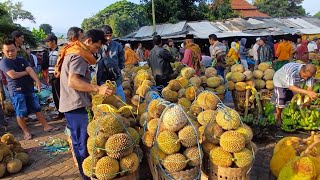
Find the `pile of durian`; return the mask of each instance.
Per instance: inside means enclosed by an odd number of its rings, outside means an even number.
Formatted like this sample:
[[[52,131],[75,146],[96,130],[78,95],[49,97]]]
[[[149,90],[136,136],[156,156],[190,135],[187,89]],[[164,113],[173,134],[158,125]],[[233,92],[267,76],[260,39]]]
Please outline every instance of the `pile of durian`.
[[[89,155],[84,161],[82,165],[84,174],[89,177],[95,177],[99,179],[111,179],[122,176],[126,176],[136,172],[139,168],[139,164],[142,158],[141,148],[139,148],[140,136],[137,130],[131,127],[130,128],[131,122],[119,114],[112,112],[108,112],[107,108],[104,109],[103,106],[110,106],[106,104],[104,104],[97,107],[103,109],[103,113],[95,113],[94,118],[88,125],[87,130],[89,137],[87,143],[87,148]],[[96,110],[97,112],[102,110]]]
[[[28,164],[29,160],[29,156],[21,146],[21,144],[16,140],[12,134],[6,133],[8,134],[4,134],[1,138],[0,147],[0,178],[5,176],[4,175],[7,173],[14,174],[20,172],[23,166],[24,165]]]
[[[272,158],[270,162],[270,168],[273,175],[277,177],[278,180],[292,180],[296,179],[313,180],[320,179],[320,135],[312,133],[310,137],[304,139],[297,137],[286,137],[280,140],[275,146]]]
[[[159,166],[164,167],[165,171],[169,174],[195,168],[199,168],[203,155],[199,142],[198,127],[194,123],[187,115],[182,107],[176,104],[171,104],[166,106],[162,105],[163,99],[156,99],[150,102],[146,119],[147,123],[146,127],[146,131],[143,137],[143,142],[146,147],[150,148],[150,155],[153,163]],[[194,174],[196,179],[197,174]]]
[[[227,84],[230,91],[234,90],[239,91],[241,92],[246,91],[246,87],[249,86],[255,87],[258,90],[266,89],[271,90],[273,90],[273,77],[275,72],[269,64],[264,62],[258,65],[258,69],[253,71],[247,70],[240,64],[233,65],[231,68],[231,72],[227,73],[226,78],[228,80]]]
[[[239,114],[234,110],[227,107],[223,106],[218,108],[217,108],[216,112],[212,111],[210,116],[211,118],[205,127],[203,144],[202,142],[204,151],[209,154],[210,162],[214,165],[220,167],[243,168],[247,168],[253,165],[254,157],[254,149],[256,149],[255,144],[251,142],[253,137],[253,133],[250,127],[246,125],[241,123]]]

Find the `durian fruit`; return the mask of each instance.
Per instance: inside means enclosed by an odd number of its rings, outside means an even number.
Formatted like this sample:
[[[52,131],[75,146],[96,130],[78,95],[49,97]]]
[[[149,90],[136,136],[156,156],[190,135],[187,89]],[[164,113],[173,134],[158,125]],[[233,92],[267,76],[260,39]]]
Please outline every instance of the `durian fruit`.
[[[218,86],[215,90],[216,94],[220,95],[225,93],[225,86],[223,85]]]
[[[202,111],[197,117],[197,121],[203,126],[207,125],[209,122],[214,121],[215,121],[217,113],[216,111],[212,110],[204,110],[206,111]]]
[[[138,154],[132,153],[120,159],[120,163],[119,161],[121,171],[125,172],[123,173],[126,174],[131,174],[137,171],[139,166],[139,159],[137,155]]]
[[[246,144],[250,143],[253,137],[253,133],[250,127],[245,124],[242,126],[241,126],[237,129],[234,131],[238,132],[244,136],[246,140]]]
[[[148,111],[150,117],[155,118],[160,118],[161,115],[165,108],[165,106],[160,104],[161,103],[161,99],[154,99],[156,100],[152,100],[149,104]]]
[[[95,170],[95,174],[98,179],[108,180],[112,179],[118,175],[120,169],[119,164],[119,162],[115,159],[111,157],[107,156],[105,156],[98,160]]]
[[[182,106],[185,110],[188,110],[190,108],[191,104],[192,104],[190,100],[186,98],[181,98],[178,100],[178,104]]]
[[[218,146],[208,141],[203,141],[201,145],[204,152],[205,153],[209,155],[211,150],[217,147]]]
[[[205,76],[201,76],[200,79],[201,79],[201,83],[205,83],[206,85],[207,81],[207,77]]]
[[[207,67],[209,68],[206,68],[205,72],[205,76],[208,78],[213,77],[217,75],[217,70],[216,69],[212,67]]]
[[[264,71],[264,74],[263,79],[266,80],[272,80],[275,73],[276,72],[272,69],[268,69]]]
[[[134,95],[131,99],[131,101],[132,105],[137,106],[138,106],[140,102],[140,98],[139,95]]]
[[[232,72],[228,72],[226,75],[226,79],[227,81],[231,81]]]
[[[128,127],[127,130],[129,134],[133,139],[135,144],[138,145],[139,145],[140,141],[140,136],[138,132],[138,131],[131,127]]]
[[[255,85],[256,89],[261,90],[259,89],[264,89],[266,85],[265,81],[264,81],[260,79],[256,79],[255,81]]]
[[[184,77],[180,77],[177,79],[179,83],[182,87],[182,88],[186,88],[188,86],[189,82],[187,78]]]
[[[181,98],[185,97],[186,91],[186,90],[187,89],[183,88],[179,90],[178,93],[178,97]]]
[[[120,133],[112,136],[108,139],[105,145],[105,148],[107,155],[113,158],[118,159],[122,158],[122,157],[132,153],[133,151],[133,149],[134,143],[132,139],[128,134],[124,133]]]
[[[217,114],[216,119],[217,124],[223,128],[223,129],[228,130],[237,129],[239,127],[240,123],[240,118],[237,112],[237,111],[234,110],[230,108],[226,108],[222,110],[219,109]]]
[[[296,153],[295,149],[291,146],[282,146],[280,151],[279,149],[275,154],[274,153],[270,161],[270,169],[273,175],[277,177],[278,177],[281,170],[288,162],[296,157]]]
[[[246,148],[244,148],[244,149],[238,152],[233,153],[234,158],[233,162],[234,161],[236,165],[240,168],[247,167],[251,165],[253,161],[253,155],[252,151]]]
[[[190,123],[197,128],[199,128],[202,125],[197,121],[196,120],[190,119]],[[190,116],[190,115],[189,115]],[[191,117],[190,118],[191,118]]]
[[[1,138],[1,142],[2,142],[8,145],[8,144],[12,144],[15,140],[14,136],[12,134],[8,133],[4,134]]]
[[[143,140],[144,145],[150,148],[152,147],[154,140],[155,136],[156,135],[150,132],[151,131],[146,131],[144,135],[143,136],[142,140]]]
[[[170,90],[168,87],[164,88],[162,91],[162,95],[165,100],[169,101],[174,103],[178,101],[178,92]]]
[[[89,154],[91,155],[101,153],[99,152],[104,151],[99,148],[105,149],[104,148],[105,144],[107,140],[107,139],[104,135],[103,133],[100,133],[96,136],[90,136],[87,141],[87,149]]]
[[[217,104],[221,101],[217,98],[217,96],[212,93],[208,92],[204,92],[200,93],[196,101],[197,103],[202,109],[207,110],[215,110],[217,108]]]
[[[186,89],[185,94],[186,98],[190,100],[190,101],[194,101],[196,98],[196,97],[199,93],[199,89],[193,86],[191,86]]]
[[[186,126],[178,132],[179,142],[185,147],[191,147],[196,145],[198,140],[197,134],[197,130],[192,125],[188,125]]]
[[[263,62],[258,65],[258,70],[263,71],[263,72],[266,71],[266,70],[271,68],[271,65],[270,64],[266,62]]]
[[[231,67],[231,72],[238,72],[243,73],[245,70],[243,65],[240,64],[236,64]]]
[[[220,137],[220,145],[224,150],[232,153],[241,151],[245,146],[245,139],[243,135],[235,131],[231,131],[231,130],[223,133]]]
[[[122,84],[123,89],[131,89],[131,85],[129,81],[123,81]]]
[[[191,166],[195,167],[196,166],[200,165],[200,161],[202,160],[203,154],[202,150],[196,146],[192,147],[190,147],[186,149],[183,153],[183,155],[187,158],[188,162],[188,165]]]
[[[184,67],[181,71],[181,75],[186,78],[189,79],[195,75],[196,73],[195,69],[194,69],[190,67]]]
[[[301,138],[297,137],[286,137],[282,138],[279,142],[277,142],[274,148],[273,154],[274,154],[288,146],[290,146],[294,148],[295,149],[299,149],[300,145],[303,140]]]
[[[246,91],[246,86],[248,85],[244,82],[237,82],[235,85],[235,87],[236,91],[240,91],[241,92]]]
[[[157,130],[158,126],[159,119],[157,118],[150,120],[147,124],[147,130],[151,132],[153,134],[155,134]]]
[[[243,73],[245,77],[245,81],[248,81],[253,79],[253,75],[252,71],[248,70]]]
[[[144,103],[141,103],[138,108],[138,115],[140,116],[145,112],[147,111],[148,105],[145,101]],[[130,113],[131,115],[131,112]]]
[[[245,75],[243,73],[237,72],[233,72],[231,76],[231,80],[236,83],[237,82],[243,82],[245,79]]]
[[[22,165],[23,165],[21,161],[18,159],[14,159],[10,160],[7,164],[7,171],[12,174],[17,173],[22,169]]]
[[[3,177],[6,172],[6,164],[4,163],[0,163],[0,178]]]
[[[138,87],[136,91],[136,94],[140,96],[141,97],[145,97],[145,96],[150,89],[150,86],[144,85],[142,85]]]
[[[163,151],[166,154],[172,154],[177,153],[180,149],[181,145],[179,141],[178,141],[179,139],[177,135],[173,132],[166,130],[164,131],[159,133],[158,138],[157,136],[157,141],[159,149]]]
[[[307,180],[311,180],[316,178],[317,177],[316,170],[317,172],[316,167],[313,162],[311,158],[307,157],[297,157],[293,159],[282,168],[278,178],[278,180],[285,180],[289,179],[296,180],[303,180],[301,179]]]
[[[254,81],[252,80],[248,81],[246,81],[246,85],[249,86],[254,87],[255,85],[254,86]]]
[[[224,131],[216,122],[212,122],[208,124],[205,129],[204,133],[206,140],[207,141],[215,144],[219,144],[219,140],[220,136],[224,133]]]
[[[178,80],[174,79],[172,80],[170,80],[168,84],[169,89],[173,91],[177,91],[176,92],[180,90],[182,87],[182,86]]]
[[[85,159],[84,160],[82,164],[83,173],[88,177],[92,177],[95,173],[95,167],[97,163],[98,159],[91,156],[89,156]]]
[[[253,70],[253,77],[256,79],[262,79],[264,74],[263,71],[259,70],[255,70],[254,72]]]
[[[207,86],[213,88],[214,88],[218,87],[221,83],[221,79],[220,78],[215,76],[216,77],[211,77],[207,79]]]
[[[141,115],[139,121],[140,126],[143,127],[144,127],[145,124],[149,122],[150,118],[149,119],[149,114],[148,113],[150,110],[150,105],[149,108],[148,112],[146,112]]]
[[[198,105],[196,101],[194,101],[196,102],[192,104],[190,108],[190,113],[195,116],[196,116],[202,112],[202,108]]]
[[[153,162],[157,165],[159,164],[159,161],[165,160],[164,159],[167,155],[160,149],[155,147],[154,145],[150,150],[150,154]]]
[[[266,88],[269,90],[273,90],[274,89],[274,85],[273,80],[267,80],[266,83]]]
[[[15,156],[15,158],[20,160],[24,166],[25,165],[28,164],[29,160],[29,155],[27,153],[21,152],[19,154],[18,152]]]
[[[163,119],[162,120],[165,127],[167,129],[174,132],[178,131],[184,127],[187,123],[188,120],[187,119],[186,115],[183,110],[179,105],[174,105],[176,106],[171,107],[165,111],[163,115]]]
[[[101,130],[107,138],[115,134],[124,132],[124,129],[123,124],[121,124],[122,121],[121,120],[116,118],[112,113],[106,113],[101,119],[97,119],[97,124],[100,120],[99,128],[100,132]],[[97,125],[98,127],[98,123]]]
[[[235,89],[235,83],[232,81],[227,81],[227,85],[229,90],[232,91]]]
[[[200,87],[201,83],[202,83],[201,79],[197,76],[193,76],[195,77],[192,77],[189,81],[192,86]]]
[[[165,157],[165,158],[162,162],[163,165],[168,172],[177,172],[181,171],[187,166],[187,162],[188,162],[185,156],[179,153],[174,154],[170,155],[169,155]]]
[[[213,148],[210,152],[210,160],[214,165],[224,167],[229,167],[231,166],[233,161],[231,160],[233,159],[232,154],[226,151],[221,147],[215,147],[217,148]]]
[[[206,126],[201,126],[198,128],[199,136],[199,141],[201,141],[201,142],[205,140],[204,134]]]

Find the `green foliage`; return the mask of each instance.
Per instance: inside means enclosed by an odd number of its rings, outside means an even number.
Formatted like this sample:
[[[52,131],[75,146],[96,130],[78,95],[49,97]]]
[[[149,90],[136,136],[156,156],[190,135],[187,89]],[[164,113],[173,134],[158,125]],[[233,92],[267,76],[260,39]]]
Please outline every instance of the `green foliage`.
[[[302,6],[301,3],[302,5],[303,0],[254,0],[254,5],[257,6],[258,10],[267,14],[272,17],[281,17],[298,16],[302,16],[306,15],[306,11],[305,10]]]
[[[22,20],[30,20],[30,21],[35,23],[35,18],[30,12],[23,9],[22,10],[23,4],[20,2],[14,3],[10,0],[7,0],[2,3],[2,4],[7,12],[8,12],[12,21],[15,21],[19,19]]]
[[[218,20],[232,18],[238,17],[238,13],[237,12],[232,10],[230,0],[215,0],[211,8],[209,8],[208,20],[214,21],[212,20]]]
[[[318,12],[313,16],[319,18],[320,18],[320,11]]]
[[[37,41],[37,42],[41,42],[42,41],[46,38],[46,34],[44,30],[41,28],[38,30],[34,28],[33,27],[32,33],[35,38]]]
[[[145,14],[143,6],[130,2],[126,0],[121,0],[107,7],[99,12],[95,15],[89,18],[84,19],[81,26],[85,30],[93,28],[99,28],[106,24],[110,25],[113,29],[114,33],[114,36],[119,37],[126,35],[131,32],[132,32],[142,26],[147,25],[146,18],[146,14]]]
[[[39,27],[39,29],[44,29],[42,30],[46,33],[45,34],[49,35],[47,34],[52,34],[52,26],[49,24],[41,24]]]

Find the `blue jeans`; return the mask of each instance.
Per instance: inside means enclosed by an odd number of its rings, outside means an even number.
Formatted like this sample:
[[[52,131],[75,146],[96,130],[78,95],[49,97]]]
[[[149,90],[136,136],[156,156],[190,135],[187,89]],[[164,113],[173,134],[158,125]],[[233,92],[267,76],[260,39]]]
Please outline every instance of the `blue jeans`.
[[[117,86],[115,94],[119,96],[120,96],[120,97],[122,100],[123,101],[126,103],[126,99],[122,85],[118,85],[120,86]]]
[[[26,117],[30,114],[32,113],[41,112],[41,106],[40,106],[38,97],[33,93],[28,95],[26,95],[22,93],[14,93],[12,94],[14,95],[10,96],[11,102],[14,108],[17,117]]]
[[[91,179],[84,175],[82,167],[82,163],[87,156],[88,158],[87,145],[87,141],[88,137],[87,132],[88,120],[88,116],[87,112],[85,108],[78,108],[80,109],[73,110],[65,113],[66,123],[67,121],[67,127],[69,128],[71,135],[72,142],[73,148],[74,153],[77,160],[78,166],[79,171],[83,179]]]

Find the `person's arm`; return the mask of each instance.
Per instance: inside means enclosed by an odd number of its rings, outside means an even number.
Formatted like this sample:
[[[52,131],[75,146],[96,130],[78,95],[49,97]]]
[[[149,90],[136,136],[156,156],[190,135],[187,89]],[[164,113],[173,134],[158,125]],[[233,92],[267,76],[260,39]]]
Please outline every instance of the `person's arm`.
[[[304,94],[308,96],[312,99],[316,99],[318,95],[316,95],[318,94],[312,91],[312,87],[311,86],[311,91],[310,89],[309,91],[310,87],[308,87],[308,90],[302,89],[296,86],[289,86],[289,90],[290,90],[296,93]]]
[[[1,63],[1,68],[2,72],[7,74],[11,79],[18,79],[24,76],[28,75],[29,74],[25,71],[20,72],[16,72],[12,66],[11,63],[7,62],[9,61],[2,60]]]
[[[39,79],[38,78],[38,77],[34,71],[29,65],[27,68],[26,66],[26,70],[28,74],[36,83],[37,88],[40,93],[41,90],[41,83]]]
[[[276,51],[276,57],[280,57],[279,56],[281,52],[281,48],[282,48],[280,44],[279,44]]]
[[[124,51],[122,46],[120,44],[118,47],[118,51],[119,55],[118,53],[119,59],[119,66],[120,70],[124,69],[125,67],[124,60],[125,62],[124,55]]]
[[[171,62],[175,62],[175,60],[173,56],[168,50],[164,49],[162,53],[162,56],[164,60]]]
[[[185,54],[184,52],[184,57],[181,62],[184,64],[187,64],[188,65],[192,57],[192,54],[190,50],[186,49]]]
[[[72,74],[69,75],[68,80],[68,85],[69,87],[74,89],[78,91],[87,92],[98,92],[99,90],[99,86],[88,83],[82,79],[81,75],[72,73]]]

